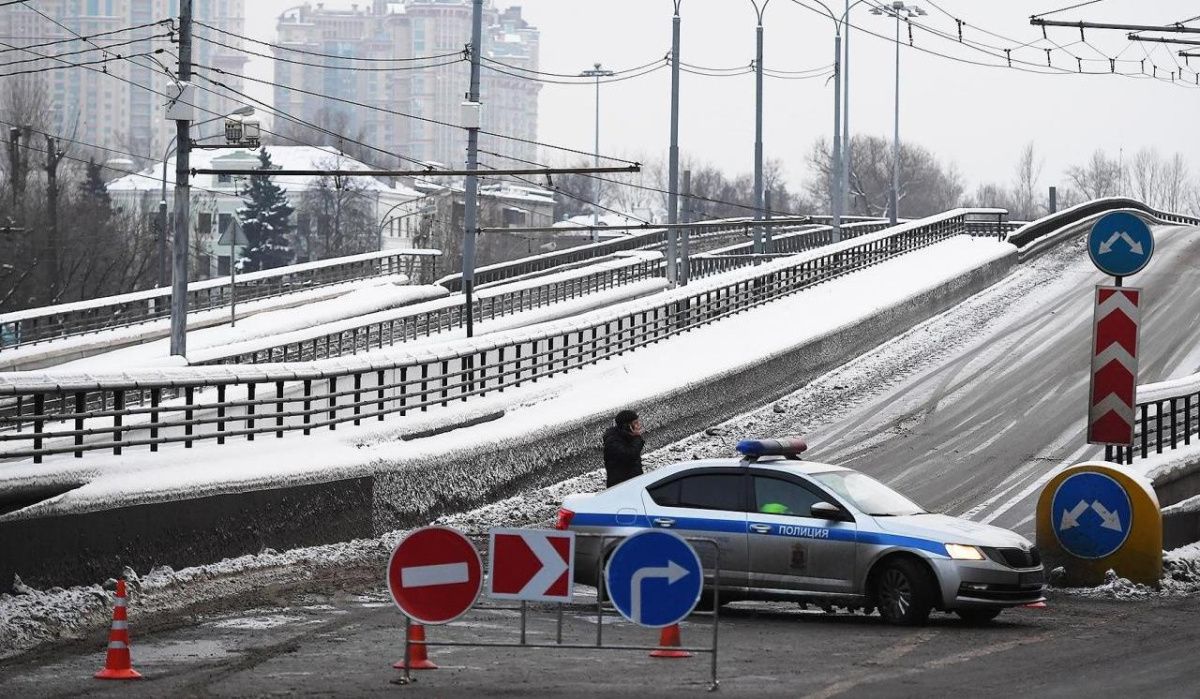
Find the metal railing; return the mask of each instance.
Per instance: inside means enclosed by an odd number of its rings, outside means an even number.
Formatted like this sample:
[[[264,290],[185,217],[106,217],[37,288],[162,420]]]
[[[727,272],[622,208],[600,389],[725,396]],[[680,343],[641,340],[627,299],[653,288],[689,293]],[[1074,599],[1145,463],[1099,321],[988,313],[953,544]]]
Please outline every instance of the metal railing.
[[[251,440],[260,435],[311,430],[420,411],[522,386],[579,369],[646,346],[960,234],[973,233],[975,215],[997,215],[997,211],[960,209],[765,264],[736,280],[716,278],[663,294],[644,307],[591,314],[585,322],[565,320],[549,326],[475,338],[412,353],[376,352],[361,357],[276,365],[169,368],[143,372],[119,372],[68,379],[47,371],[0,375],[0,459],[30,458],[39,463],[47,455],[107,450],[120,455],[123,449],[182,442],[188,448],[201,441],[223,444],[234,436]]]
[[[1166,223],[1200,225],[1200,219],[1181,214],[1157,210],[1137,200],[1121,197],[1112,197],[1085,202],[1026,224],[1008,235],[1007,240],[1019,248],[1025,248],[1071,225],[1106,212],[1125,209],[1139,211]]]
[[[624,237],[578,246],[481,267],[475,270],[475,284],[480,285],[521,276],[580,262],[601,258],[616,252],[653,248],[665,245],[668,231],[662,228],[643,230],[638,226],[629,230],[638,231]],[[736,232],[741,232],[748,236],[756,224],[751,217],[696,222],[690,232],[693,240]],[[764,227],[786,229],[830,220],[828,216],[803,216],[762,221],[757,224]],[[462,291],[461,274],[451,274],[436,281],[452,291]],[[587,228],[564,228],[563,232],[578,232],[592,230]],[[596,230],[618,231],[620,227],[604,227]]]
[[[1125,464],[1131,463],[1136,458],[1147,458],[1151,453],[1160,454],[1166,449],[1173,449],[1191,444],[1194,434],[1200,442],[1200,373],[1185,378],[1138,386],[1133,444],[1126,446],[1106,446],[1106,459]]]
[[[335,330],[273,344],[269,338],[249,342],[253,349],[221,348],[203,354],[191,361],[192,365],[275,363],[294,361],[308,361],[356,354],[426,337],[465,326],[466,315],[464,302],[457,296],[426,302],[411,310],[400,309],[385,312],[388,317]],[[601,265],[601,269],[535,284],[536,280],[516,285],[481,290],[473,297],[472,312],[474,322],[479,323],[579,298],[632,283],[661,276],[661,258],[638,258]]]
[[[105,330],[129,326],[169,317],[171,290],[168,286],[78,302],[29,309],[0,315],[0,350]],[[306,263],[239,275],[236,282],[236,298],[239,303],[276,297],[295,292],[359,279],[404,274],[414,283],[423,283],[431,278],[439,250],[390,250]],[[223,277],[188,284],[188,312],[197,312],[229,306],[232,295],[229,280]]]

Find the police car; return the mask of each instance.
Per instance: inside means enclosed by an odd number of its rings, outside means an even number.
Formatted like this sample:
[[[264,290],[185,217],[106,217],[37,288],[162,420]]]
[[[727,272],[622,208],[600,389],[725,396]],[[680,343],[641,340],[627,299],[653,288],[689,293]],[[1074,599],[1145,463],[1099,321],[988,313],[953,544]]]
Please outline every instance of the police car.
[[[1037,548],[1011,531],[927,511],[895,491],[856,470],[798,459],[806,447],[801,439],[744,440],[736,446],[744,458],[691,461],[663,467],[595,494],[568,495],[558,513],[557,528],[595,535],[576,538],[576,582],[597,586],[603,563],[622,537],[646,528],[665,528],[687,538],[710,539],[717,544],[692,543],[704,563],[709,606],[719,547],[719,598],[722,603],[746,599],[796,601],[829,608],[876,609],[887,622],[906,625],[923,624],[933,609],[956,613],[968,622],[982,623],[995,618],[1004,608],[1044,601],[1044,573]]]

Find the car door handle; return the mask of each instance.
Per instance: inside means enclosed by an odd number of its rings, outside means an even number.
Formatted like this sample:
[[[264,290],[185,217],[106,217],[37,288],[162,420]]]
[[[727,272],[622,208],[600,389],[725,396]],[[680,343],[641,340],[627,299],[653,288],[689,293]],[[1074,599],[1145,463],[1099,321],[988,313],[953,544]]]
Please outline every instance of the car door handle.
[[[675,524],[675,520],[671,518],[660,517],[653,520],[653,525],[664,528],[670,528]]]
[[[766,524],[751,524],[749,527],[752,532],[763,534],[768,534],[771,530],[771,526]]]

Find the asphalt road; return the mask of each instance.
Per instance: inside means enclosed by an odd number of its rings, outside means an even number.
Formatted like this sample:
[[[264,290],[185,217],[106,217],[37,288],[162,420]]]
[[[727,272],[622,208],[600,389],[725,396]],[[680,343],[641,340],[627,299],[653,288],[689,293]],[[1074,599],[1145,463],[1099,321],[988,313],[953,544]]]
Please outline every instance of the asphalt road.
[[[1042,260],[1040,272],[1021,277],[1026,287],[1006,279],[988,303],[979,302],[979,312],[964,322],[961,313],[932,321],[930,330],[954,339],[958,330],[947,323],[962,323],[960,343],[916,370],[904,374],[843,418],[810,432],[810,443],[821,446],[812,458],[850,466],[881,478],[926,506],[1030,533],[1039,484],[1057,470],[1089,458],[1103,458],[1103,448],[1084,444],[1094,285],[1112,281],[1092,267],[1080,238],[1056,251],[1054,261]],[[1200,228],[1156,227],[1157,249],[1147,269],[1124,283],[1144,289],[1140,352],[1139,384],[1191,374],[1200,368],[1200,298],[1194,295],[1200,276],[1195,260],[1200,252]]]
[[[402,617],[381,589],[360,592],[283,595],[247,612],[181,618],[177,629],[141,634],[135,605],[131,626],[134,665],[146,678],[139,682],[103,682],[91,677],[103,665],[105,634],[98,632],[86,641],[0,664],[0,695],[30,697],[111,696],[257,696],[274,694],[336,696],[668,696],[704,694],[710,675],[711,655],[678,660],[650,659],[645,651],[431,647],[428,652],[441,669],[416,673],[417,683],[405,686],[391,683],[401,675],[390,665],[403,657]],[[1056,595],[1045,610],[1011,609],[989,626],[974,628],[941,614],[924,628],[887,627],[875,617],[803,611],[793,605],[736,605],[721,612],[717,664],[721,696],[857,697],[888,696],[1198,696],[1200,682],[1193,652],[1200,640],[1200,597],[1183,597],[1120,601]],[[448,627],[427,627],[429,641],[513,643],[520,639],[517,611],[474,611]],[[563,634],[566,643],[594,643],[596,628],[594,609],[580,605],[566,610]],[[604,626],[604,644],[654,645],[658,634],[609,617]],[[541,607],[530,612],[527,638],[530,643],[554,643],[556,613]],[[713,616],[695,614],[681,626],[684,645],[709,647]]]

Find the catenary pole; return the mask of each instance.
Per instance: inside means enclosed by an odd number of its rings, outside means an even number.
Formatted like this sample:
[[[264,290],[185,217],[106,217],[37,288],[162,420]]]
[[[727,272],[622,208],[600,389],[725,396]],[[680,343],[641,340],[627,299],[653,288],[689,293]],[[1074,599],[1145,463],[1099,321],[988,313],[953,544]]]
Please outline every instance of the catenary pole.
[[[832,242],[836,243],[841,241],[841,232],[843,205],[844,200],[841,193],[843,152],[844,143],[841,130],[842,113],[841,108],[841,36],[840,31],[835,33],[834,86],[834,125],[833,162],[830,171],[832,227]]]
[[[473,294],[476,238],[478,226],[478,175],[469,173],[465,179],[465,200],[462,273],[466,307],[465,309],[466,333],[468,337],[473,336]],[[473,0],[473,10],[470,76],[468,99],[471,103],[480,103],[480,66],[482,50],[482,28],[483,0]],[[468,139],[466,168],[470,173],[478,169],[478,142],[479,130],[477,121],[468,128]]]
[[[764,36],[763,15],[770,0],[764,0],[761,9],[756,0],[752,0],[757,15],[755,72],[756,92],[754,163],[755,222],[761,222],[764,216],[763,181],[763,42]],[[755,254],[759,255],[765,252],[763,237],[764,233],[762,225],[755,225],[753,248]]]
[[[841,178],[842,210],[843,216],[850,211],[849,178],[852,161],[852,147],[849,123],[850,119],[850,40],[851,28],[849,20],[849,15],[851,0],[845,0],[845,10],[841,20],[844,25],[844,59],[842,63],[843,98],[842,121],[842,155],[841,160],[842,170],[840,174]]]
[[[190,209],[189,165],[190,143],[190,121],[186,119],[176,120],[177,138],[175,185],[174,193],[175,229],[172,253],[172,280],[170,354],[181,356],[186,355],[186,342],[188,301],[187,297]],[[186,85],[191,79],[192,21],[192,0],[179,0],[179,61],[178,80]],[[181,99],[186,99],[182,92]]]
[[[901,16],[898,10],[895,14],[895,90],[894,115],[893,165],[891,195],[890,220],[891,225],[896,226],[898,218],[898,189],[900,161],[899,128],[900,73],[900,24]]]
[[[581,72],[580,76],[595,77],[595,121],[593,163],[595,168],[599,168],[600,134],[600,78],[614,75],[613,71],[602,68],[602,64],[597,62],[592,68]],[[592,178],[592,242],[598,242],[598,225],[600,192],[601,182],[599,178]]]
[[[680,57],[680,8],[681,0],[674,0],[674,13],[672,19],[670,137],[668,160],[668,224],[678,223],[679,135]],[[672,227],[667,234],[667,274],[669,283],[674,286],[678,280],[677,260],[678,256],[678,232]]]

